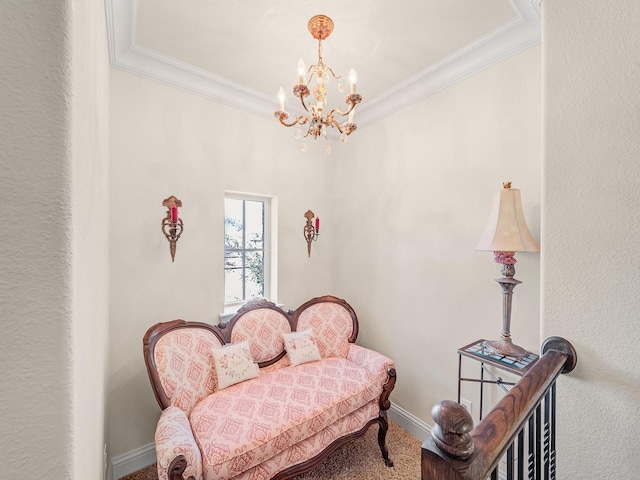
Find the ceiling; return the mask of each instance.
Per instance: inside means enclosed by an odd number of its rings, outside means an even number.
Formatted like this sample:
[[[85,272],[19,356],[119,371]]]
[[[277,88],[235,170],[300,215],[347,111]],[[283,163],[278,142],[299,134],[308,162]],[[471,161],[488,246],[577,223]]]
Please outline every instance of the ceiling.
[[[352,0],[345,2],[322,0],[243,0],[106,0],[110,58],[112,66],[182,88],[260,115],[272,116],[278,106],[276,96],[281,85],[288,94],[286,110],[295,113],[299,111],[297,100],[290,92],[296,82],[297,59],[302,58],[307,66],[316,63],[318,44],[307,29],[308,19],[317,14],[328,15],[334,22],[334,31],[322,44],[323,62],[345,79],[353,66],[358,75],[358,91],[364,99],[357,109],[357,126],[363,127],[484,68],[538,43],[540,39],[540,0]],[[328,92],[329,106],[342,105],[344,93],[339,93],[333,80]]]

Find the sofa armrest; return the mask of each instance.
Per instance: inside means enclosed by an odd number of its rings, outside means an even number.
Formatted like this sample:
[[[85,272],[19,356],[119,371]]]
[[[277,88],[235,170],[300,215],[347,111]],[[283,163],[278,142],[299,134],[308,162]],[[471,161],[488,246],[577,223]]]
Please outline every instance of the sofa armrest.
[[[395,385],[396,379],[396,375],[395,364],[392,360],[376,351],[354,344],[349,344],[349,352],[347,358],[362,367],[368,370],[370,373],[379,377],[382,385],[382,391],[379,402],[381,410],[385,410],[389,409],[391,405],[389,397]]]
[[[201,453],[194,438],[186,413],[173,405],[163,410],[157,425],[155,438],[158,472],[158,479],[162,480],[202,479],[202,462]]]
[[[347,359],[366,369],[371,373],[377,376],[387,377],[387,369],[395,367],[394,361],[376,351],[351,343],[353,344],[349,344],[349,351]]]

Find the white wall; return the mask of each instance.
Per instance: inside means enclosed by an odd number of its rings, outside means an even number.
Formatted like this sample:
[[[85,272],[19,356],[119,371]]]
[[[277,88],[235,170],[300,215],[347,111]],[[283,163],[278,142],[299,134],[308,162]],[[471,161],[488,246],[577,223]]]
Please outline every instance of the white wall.
[[[379,349],[398,362],[399,380],[392,400],[430,424],[430,406],[444,398],[455,398],[458,347],[484,336],[498,337],[501,330],[501,292],[494,279],[501,275],[491,253],[473,251],[488,219],[492,196],[508,179],[523,190],[525,209],[533,235],[539,239],[541,131],[540,90],[540,49],[536,46],[357,133],[344,145],[335,145],[331,157],[324,156],[321,142],[302,155],[290,129],[279,127],[273,118],[260,118],[188,93],[113,69],[111,73],[111,291],[109,411],[112,455],[119,455],[152,442],[159,409],[152,394],[142,360],[142,338],[148,326],[176,318],[215,322],[222,307],[222,201],[224,189],[277,195],[279,199],[279,301],[291,309],[315,295],[336,294],[354,305],[361,321],[361,342]],[[517,277],[524,282],[516,291],[512,332],[521,345],[536,350],[539,344],[539,266],[537,254],[520,254]],[[171,194],[181,199],[185,230],[177,246],[176,262],[172,264],[159,224],[165,212],[160,202]],[[322,218],[322,232],[308,259],[302,232],[304,212],[310,208]]]
[[[526,219],[535,239],[540,239],[541,105],[541,51],[538,45],[480,72],[354,134],[337,166],[336,214],[342,234],[335,255],[337,290],[353,305],[360,317],[362,343],[381,351],[397,362],[398,379],[391,401],[431,425],[430,407],[442,399],[457,398],[457,349],[480,338],[499,338],[502,327],[501,287],[493,280],[500,277],[500,266],[493,261],[493,253],[473,251],[488,221],[493,195],[506,180],[521,189]],[[539,351],[539,254],[517,254],[516,278],[524,282],[514,290],[512,331],[514,342],[534,351]],[[477,404],[477,385],[467,383],[462,395]]]
[[[280,126],[274,118],[262,118],[178,89],[112,69],[111,74],[111,123],[110,168],[111,194],[110,247],[111,290],[109,412],[112,455],[117,456],[152,442],[160,411],[150,387],[142,356],[142,338],[147,329],[156,323],[178,318],[216,323],[223,306],[223,194],[228,190],[274,195],[279,198],[279,300],[288,310],[317,295],[333,294],[331,255],[336,241],[335,221],[328,213],[333,206],[329,185],[334,179],[326,158],[316,147],[302,154],[291,130]],[[161,231],[161,221],[166,212],[161,202],[172,194],[182,200],[181,217],[184,222],[184,232],[177,244],[175,263],[171,262],[168,243]],[[321,238],[314,244],[309,259],[303,234],[304,214],[309,208],[322,218]]]
[[[2,370],[0,414],[0,448],[9,466],[6,477],[22,478],[102,478],[102,446],[104,442],[104,396],[106,341],[100,334],[106,331],[106,226],[98,216],[106,214],[104,167],[106,159],[104,121],[106,99],[103,88],[106,69],[103,8],[100,2],[74,7],[68,2],[42,0],[29,2],[3,2],[0,18],[0,110],[3,124],[0,130],[3,225],[0,231],[3,258],[0,282],[3,333],[0,348]]]
[[[84,1],[73,4],[72,45],[72,80],[73,84],[71,145],[73,160],[72,176],[73,232],[72,242],[73,286],[73,420],[74,479],[102,478],[104,466],[103,455],[107,429],[106,406],[108,361],[108,307],[109,303],[108,260],[109,217],[108,190],[108,96],[109,64],[105,25],[104,3],[98,0]]]
[[[559,382],[559,478],[594,479],[606,478],[629,479],[638,477],[640,458],[636,453],[637,433],[640,429],[640,374],[637,351],[640,343],[640,296],[640,256],[638,252],[640,197],[640,94],[638,90],[640,38],[640,3],[635,0],[544,0],[543,7],[545,153],[543,212],[543,336],[560,335],[572,341],[578,353],[577,369]]]

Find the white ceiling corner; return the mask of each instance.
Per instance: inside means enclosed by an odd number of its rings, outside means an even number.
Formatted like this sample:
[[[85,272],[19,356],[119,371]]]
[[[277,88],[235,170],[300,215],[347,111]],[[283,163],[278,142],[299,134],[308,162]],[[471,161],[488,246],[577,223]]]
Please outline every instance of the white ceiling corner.
[[[361,128],[440,90],[489,66],[540,42],[540,5],[542,0],[510,0],[513,17],[439,60],[431,63],[399,83],[390,86],[373,98],[363,100],[358,109],[358,124]],[[138,0],[105,0],[110,61],[112,66],[205,96],[219,102],[239,108],[259,115],[271,117],[278,103],[274,96],[246,86],[242,79],[229,79],[164,53],[142,45],[136,39]],[[421,28],[419,18],[412,28]],[[292,65],[296,63],[299,55],[291,58]]]

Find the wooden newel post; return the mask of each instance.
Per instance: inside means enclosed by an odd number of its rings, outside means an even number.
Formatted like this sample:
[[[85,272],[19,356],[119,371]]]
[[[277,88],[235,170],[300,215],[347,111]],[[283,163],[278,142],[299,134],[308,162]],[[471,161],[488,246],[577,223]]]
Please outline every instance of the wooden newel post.
[[[467,466],[467,460],[474,454],[474,444],[470,434],[473,428],[473,421],[466,409],[454,401],[445,400],[436,404],[432,409],[431,413],[435,423],[431,430],[431,434],[422,445],[421,480],[462,480]]]
[[[449,455],[461,459],[466,459],[471,456],[474,450],[474,445],[470,433],[474,426],[472,418],[466,409],[456,402],[449,400],[444,400],[433,406],[431,413],[435,424],[431,432],[431,437],[438,448]]]
[[[522,377],[515,385],[474,428],[471,417],[461,405],[447,399],[433,406],[432,413],[435,424],[422,446],[421,459],[421,480],[481,480],[501,477],[504,472],[508,478],[513,478],[514,469],[518,470],[521,479],[524,471],[528,467],[528,478],[555,478],[556,453],[555,444],[556,422],[556,381],[560,373],[569,373],[575,368],[577,361],[576,351],[568,341],[559,337],[550,337],[542,344],[542,356]],[[506,461],[502,469],[501,459]],[[529,450],[525,456],[524,447]],[[516,447],[519,453],[514,455]]]

